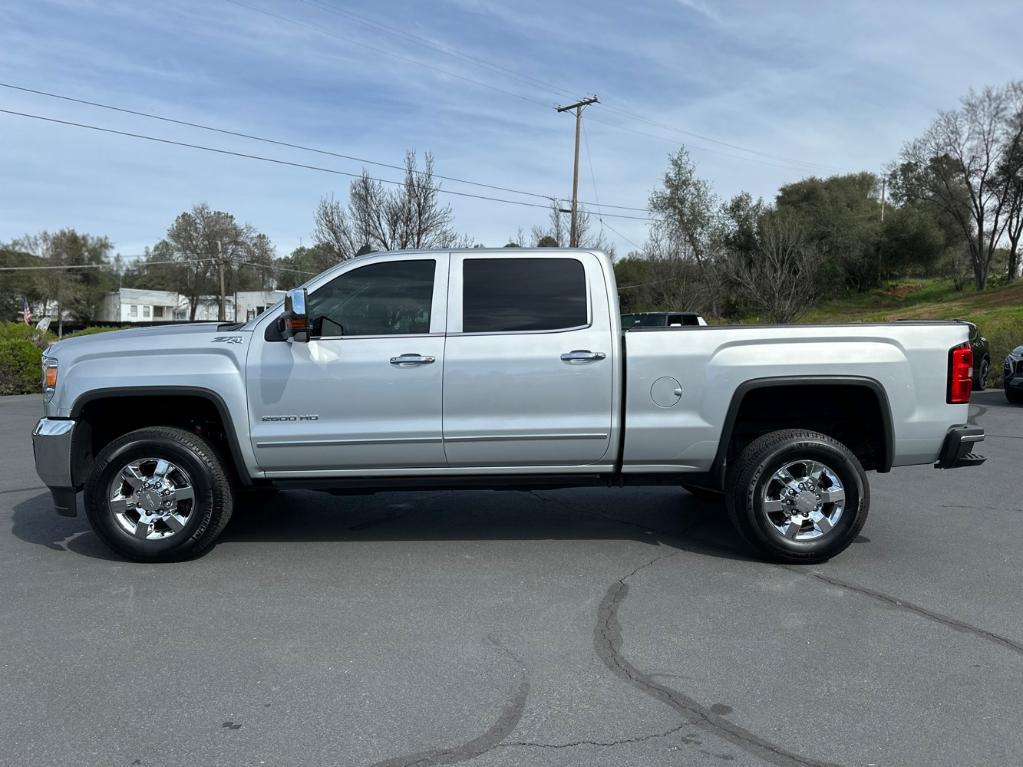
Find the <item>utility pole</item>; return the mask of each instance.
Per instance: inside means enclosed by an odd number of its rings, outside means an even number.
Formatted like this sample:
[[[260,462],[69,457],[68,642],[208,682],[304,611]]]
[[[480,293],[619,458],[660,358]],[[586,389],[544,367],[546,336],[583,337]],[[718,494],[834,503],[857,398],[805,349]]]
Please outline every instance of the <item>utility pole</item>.
[[[880,220],[883,225],[884,222],[885,207],[886,195],[886,176],[882,175],[881,205],[880,214]]]
[[[578,247],[577,208],[577,201],[579,166],[579,156],[581,121],[582,109],[586,106],[599,102],[598,97],[594,95],[569,105],[556,107],[556,111],[560,113],[575,110],[575,144],[571,212],[570,247]]]
[[[218,248],[219,286],[220,284],[219,300],[218,321],[222,322],[226,322],[225,309],[225,285],[224,262],[222,243],[218,240],[217,244]]]

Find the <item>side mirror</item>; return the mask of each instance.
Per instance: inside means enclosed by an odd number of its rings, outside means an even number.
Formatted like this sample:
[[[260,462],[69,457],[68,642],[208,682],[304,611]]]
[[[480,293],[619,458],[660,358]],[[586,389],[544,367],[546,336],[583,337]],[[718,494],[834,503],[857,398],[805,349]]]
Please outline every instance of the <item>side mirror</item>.
[[[285,298],[284,311],[281,317],[281,328],[284,338],[290,341],[301,342],[309,342],[310,326],[306,308],[307,293],[305,289],[294,289],[288,291]]]

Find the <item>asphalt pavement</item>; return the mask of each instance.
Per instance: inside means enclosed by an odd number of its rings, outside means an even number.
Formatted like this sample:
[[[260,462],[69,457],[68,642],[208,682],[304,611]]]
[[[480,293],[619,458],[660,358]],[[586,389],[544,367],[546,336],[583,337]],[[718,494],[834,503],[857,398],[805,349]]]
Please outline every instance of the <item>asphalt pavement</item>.
[[[216,548],[196,562],[156,566],[124,562],[101,545],[82,518],[58,518],[33,469],[29,434],[42,409],[37,397],[0,398],[0,765],[435,765],[465,762],[482,767],[533,765],[1002,765],[1023,761],[1023,407],[1011,407],[997,391],[974,394],[973,419],[988,432],[980,468],[942,471],[919,466],[871,476],[873,509],[861,536],[846,552],[823,566],[789,567],[756,562],[737,544],[718,507],[673,488],[497,492],[392,493],[346,497],[297,491],[245,500]]]

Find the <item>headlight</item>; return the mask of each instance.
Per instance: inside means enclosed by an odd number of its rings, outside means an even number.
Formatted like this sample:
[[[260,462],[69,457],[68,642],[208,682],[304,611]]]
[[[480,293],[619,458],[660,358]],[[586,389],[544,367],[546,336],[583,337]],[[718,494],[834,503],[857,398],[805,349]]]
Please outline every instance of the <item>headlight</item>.
[[[42,359],[42,385],[44,400],[48,402],[52,399],[57,384],[58,374],[58,361],[54,358],[44,356]]]

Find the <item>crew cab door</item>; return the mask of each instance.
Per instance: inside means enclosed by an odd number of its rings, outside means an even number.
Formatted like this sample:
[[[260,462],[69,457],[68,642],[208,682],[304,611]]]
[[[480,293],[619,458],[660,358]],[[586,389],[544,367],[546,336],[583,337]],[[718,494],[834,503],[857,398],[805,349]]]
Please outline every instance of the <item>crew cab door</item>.
[[[441,419],[445,313],[448,255],[442,254],[360,258],[308,289],[307,311],[313,329],[308,343],[282,341],[274,332],[275,316],[261,326],[247,360],[247,384],[252,444],[258,465],[271,476],[290,476],[341,471],[445,466]]]
[[[618,340],[613,331],[601,262],[591,253],[516,252],[511,258],[502,254],[452,254],[444,383],[444,445],[451,467],[511,468],[516,467],[580,467],[600,463],[610,451]]]

